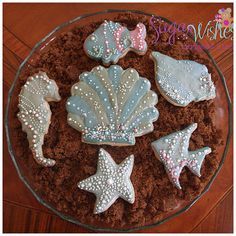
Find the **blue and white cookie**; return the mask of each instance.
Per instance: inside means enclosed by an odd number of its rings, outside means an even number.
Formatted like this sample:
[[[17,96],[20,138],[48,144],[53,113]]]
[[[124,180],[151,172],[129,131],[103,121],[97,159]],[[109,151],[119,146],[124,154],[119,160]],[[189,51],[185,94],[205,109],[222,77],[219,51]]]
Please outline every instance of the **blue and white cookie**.
[[[125,27],[120,24],[110,21],[106,21],[100,25],[98,29],[88,36],[84,43],[84,50],[87,55],[92,58],[96,60],[102,60],[104,65],[108,65],[111,63],[116,64],[120,58],[124,57],[128,51],[133,51],[140,55],[144,55],[147,50],[147,44],[145,40],[146,36],[146,29],[144,24],[138,23],[134,31],[130,31]]]
[[[158,101],[157,94],[150,89],[151,85],[147,79],[140,77],[137,71],[131,68],[124,70],[119,66],[113,65],[106,69],[101,66],[95,67],[89,72],[82,73],[80,76],[80,81],[72,86],[71,91],[71,97],[67,100],[66,107],[68,114],[68,124],[82,133],[82,141],[87,143],[96,144],[105,144],[118,146],[131,145],[135,145],[135,138],[153,131],[153,122],[157,120],[159,115],[158,111],[155,107]]]
[[[154,60],[155,72],[155,78],[156,84],[160,92],[163,96],[168,101],[174,105],[184,107],[188,105],[191,101],[197,102],[205,100],[209,100],[216,97],[215,87],[211,79],[211,74],[209,74],[206,66],[190,60],[177,60],[165,55],[158,52],[152,52],[150,57]]]
[[[203,160],[207,154],[211,153],[211,148],[207,147],[202,148],[194,151],[188,151],[190,137],[193,132],[197,127],[197,123],[194,123],[189,126],[183,130],[178,131],[161,138],[156,141],[155,140],[151,145],[157,158],[164,164],[165,168],[170,180],[177,188],[181,189],[179,181],[179,177],[183,168],[186,166],[190,169],[192,173],[200,177],[201,176],[200,172]]]
[[[47,167],[53,166],[55,164],[55,160],[44,157],[42,149],[42,146],[44,142],[44,137],[48,132],[49,127],[51,120],[51,111],[48,102],[53,101],[60,101],[60,96],[58,90],[57,84],[54,80],[50,80],[47,75],[43,71],[29,77],[26,82],[24,86],[23,86],[19,95],[19,113],[17,114],[18,118],[22,124],[23,131],[27,133],[28,142],[33,154],[34,159],[41,165]]]
[[[133,154],[126,158],[123,162],[118,165],[116,164],[108,152],[103,149],[99,149],[99,154],[96,174],[86,179],[79,182],[78,185],[79,188],[90,192],[96,194],[96,201],[94,209],[94,214],[98,214],[103,212],[107,210],[119,197],[132,204],[134,203],[135,199],[135,194],[133,186],[131,181],[130,176],[132,172],[134,160]]]

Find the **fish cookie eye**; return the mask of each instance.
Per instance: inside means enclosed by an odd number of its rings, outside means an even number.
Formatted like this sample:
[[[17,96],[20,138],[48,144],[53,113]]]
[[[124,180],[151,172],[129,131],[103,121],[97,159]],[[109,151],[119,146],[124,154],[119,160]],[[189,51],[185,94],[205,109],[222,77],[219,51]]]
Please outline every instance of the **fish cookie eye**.
[[[96,36],[95,35],[91,35],[90,39],[92,39],[90,40],[96,42],[97,40]]]
[[[94,45],[93,50],[95,53],[99,53],[99,48],[95,46]]]
[[[93,46],[92,49],[93,50],[89,53],[92,54],[94,56],[98,57],[102,55],[103,51],[103,49],[102,48],[97,46]]]

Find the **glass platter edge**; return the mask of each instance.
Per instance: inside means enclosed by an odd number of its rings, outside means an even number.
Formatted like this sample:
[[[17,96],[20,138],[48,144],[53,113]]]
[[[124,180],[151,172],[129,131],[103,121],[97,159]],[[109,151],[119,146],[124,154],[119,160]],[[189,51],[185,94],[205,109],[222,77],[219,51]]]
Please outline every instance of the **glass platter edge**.
[[[92,225],[88,225],[80,222],[69,216],[58,211],[52,206],[44,200],[36,193],[22,173],[20,168],[14,156],[10,138],[9,130],[8,117],[10,103],[15,84],[20,74],[22,69],[37,49],[52,35],[63,28],[75,22],[90,16],[94,16],[107,13],[129,13],[129,12],[143,15],[151,17],[156,15],[136,10],[128,10],[108,9],[108,10],[87,14],[81,15],[58,26],[37,43],[33,48],[28,56],[27,56],[18,69],[15,77],[11,87],[8,94],[7,105],[6,109],[5,122],[4,120],[5,125],[6,133],[8,148],[10,155],[18,174],[20,178],[31,192],[36,199],[43,205],[48,208],[61,218],[70,222],[94,231],[120,232],[129,232],[146,229],[157,226],[177,216],[186,211],[199,199],[208,191],[211,185],[222,167],[228,152],[229,147],[230,139],[232,135],[232,103],[229,94],[225,79],[222,73],[218,67],[215,61],[212,57],[210,53],[198,42],[197,43],[201,48],[207,55],[213,64],[223,84],[227,99],[228,119],[228,131],[225,148],[218,168],[215,172],[208,184],[205,187],[201,194],[196,197],[187,205],[178,211],[171,215],[153,224],[137,227],[124,229],[104,228],[100,228]],[[163,17],[157,16],[167,23],[171,24],[172,22],[167,19]]]

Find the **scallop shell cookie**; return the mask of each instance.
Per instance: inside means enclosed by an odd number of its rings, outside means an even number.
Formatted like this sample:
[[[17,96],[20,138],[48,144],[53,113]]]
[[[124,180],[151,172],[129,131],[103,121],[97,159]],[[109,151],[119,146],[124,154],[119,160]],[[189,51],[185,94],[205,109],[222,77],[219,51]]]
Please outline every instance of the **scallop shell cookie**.
[[[165,98],[168,101],[174,105],[184,107],[188,105],[191,101],[197,102],[216,98],[215,87],[211,79],[211,74],[209,74],[206,66],[190,60],[177,60],[165,55],[158,52],[152,52],[150,57],[154,60],[155,66],[155,76],[156,84],[160,92]]]
[[[82,133],[82,141],[87,143],[96,144],[106,144],[116,146],[135,145],[135,138],[153,131],[153,122],[157,120],[159,115],[158,111],[155,107],[158,101],[157,94],[150,89],[151,85],[147,79],[140,77],[137,71],[131,68],[124,70],[119,66],[115,65],[106,68],[99,66],[92,69],[91,72],[86,72],[80,75],[80,81],[72,86],[71,91],[71,96],[68,100],[66,106],[68,113],[68,124]]]
[[[55,80],[50,80],[44,71],[39,73],[29,77],[26,82],[24,86],[23,86],[19,95],[19,102],[18,106],[20,111],[17,115],[22,125],[22,130],[27,133],[27,137],[29,144],[30,149],[32,150],[33,156],[37,163],[45,167],[49,167],[55,165],[55,160],[47,158],[43,156],[42,146],[44,142],[44,137],[48,132],[49,127],[51,118],[51,111],[48,102],[53,101],[57,101],[57,102],[61,100]]]
[[[129,31],[127,28],[116,22],[108,21],[104,21],[104,23],[100,25],[98,29],[93,32],[92,34],[87,37],[84,43],[84,50],[87,55],[92,58],[96,60],[102,60],[104,65],[108,65],[111,63],[116,64],[120,58],[124,57],[129,51],[133,51],[140,55],[144,55],[147,50],[147,44],[145,40],[146,36],[146,28],[144,24],[138,23],[136,27],[133,31]]]

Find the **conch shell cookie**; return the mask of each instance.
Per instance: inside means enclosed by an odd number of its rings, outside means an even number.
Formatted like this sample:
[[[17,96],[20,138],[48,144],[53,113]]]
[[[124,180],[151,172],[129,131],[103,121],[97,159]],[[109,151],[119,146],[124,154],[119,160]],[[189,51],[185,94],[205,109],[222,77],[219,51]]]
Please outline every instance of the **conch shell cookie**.
[[[131,68],[124,70],[119,66],[113,65],[106,69],[101,66],[95,67],[89,72],[82,73],[80,76],[80,81],[72,86],[71,91],[71,96],[68,100],[66,106],[68,113],[68,123],[74,128],[82,133],[82,141],[87,143],[98,144],[106,144],[120,146],[135,144],[135,137],[141,136],[145,134],[153,131],[153,122],[157,120],[159,115],[158,110],[154,107],[158,101],[157,94],[150,90],[151,84],[147,79],[140,77],[137,71]]]
[[[110,21],[106,21],[99,26],[100,27],[85,39],[84,46],[84,50],[88,56],[96,60],[102,60],[104,65],[108,65],[111,63],[116,64],[120,58],[124,57],[129,50],[133,51],[140,55],[144,55],[147,50],[147,44],[145,40],[146,34],[146,29],[144,24],[138,23],[134,31],[130,31],[125,27],[118,23]]]
[[[48,129],[50,124],[51,116],[51,111],[48,102],[53,101],[60,101],[60,96],[58,92],[58,88],[55,81],[49,79],[45,72],[40,72],[29,77],[26,82],[24,86],[23,86],[19,95],[19,102],[18,106],[20,111],[17,115],[19,120],[22,124],[22,130],[27,133],[27,137],[29,144],[30,149],[32,150],[33,156],[37,163],[43,166],[48,167],[55,165],[55,160],[46,158],[43,155],[42,146],[44,142],[44,135],[48,133]]]
[[[211,153],[211,148],[207,147],[202,148],[194,151],[188,151],[190,137],[193,132],[197,127],[197,123],[193,123],[184,129],[170,134],[155,141],[151,144],[155,154],[158,159],[164,164],[165,168],[170,180],[177,188],[181,189],[179,181],[179,177],[183,168],[186,166],[191,170],[191,172],[199,177],[201,176],[200,171],[202,164],[204,159],[207,154]]]
[[[216,98],[215,87],[211,79],[211,74],[209,74],[206,66],[190,60],[175,60],[175,59],[165,55],[158,52],[151,52],[151,59],[153,59],[155,64],[155,76],[156,84],[160,92],[168,101],[174,105],[184,107],[188,105],[191,101],[197,102],[211,99]]]

